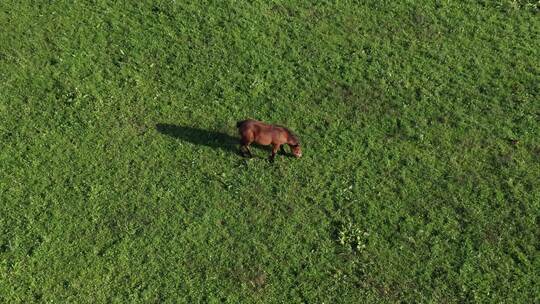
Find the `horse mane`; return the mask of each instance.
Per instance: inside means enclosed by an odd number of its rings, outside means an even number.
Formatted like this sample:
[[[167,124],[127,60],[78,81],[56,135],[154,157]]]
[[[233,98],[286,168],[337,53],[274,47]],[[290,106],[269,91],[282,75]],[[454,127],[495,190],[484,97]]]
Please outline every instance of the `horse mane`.
[[[300,142],[297,136],[294,132],[289,129],[285,127],[283,127],[288,133],[290,137],[295,144],[296,145],[300,144]]]
[[[277,124],[273,125],[273,126],[281,128],[287,132],[290,138],[291,138],[295,145],[301,144],[297,136],[293,131],[286,127],[282,125]]]

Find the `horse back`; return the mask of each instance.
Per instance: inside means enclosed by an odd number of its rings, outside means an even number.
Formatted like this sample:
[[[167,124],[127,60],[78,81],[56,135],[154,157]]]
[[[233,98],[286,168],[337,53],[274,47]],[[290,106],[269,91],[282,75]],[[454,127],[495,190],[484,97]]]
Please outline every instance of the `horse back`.
[[[272,125],[251,119],[241,121],[237,122],[237,126],[239,130],[240,135],[247,140],[251,141],[255,141],[260,144],[264,145],[268,145],[272,143],[281,144],[287,142],[289,133],[287,128],[277,125]]]

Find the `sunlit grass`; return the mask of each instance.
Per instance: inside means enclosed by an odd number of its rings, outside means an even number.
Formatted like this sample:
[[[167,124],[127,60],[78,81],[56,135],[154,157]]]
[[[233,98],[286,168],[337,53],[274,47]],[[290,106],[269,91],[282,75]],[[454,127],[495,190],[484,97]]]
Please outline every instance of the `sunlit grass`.
[[[0,302],[229,302],[324,303],[436,302],[532,303],[538,300],[538,226],[540,162],[539,33],[538,4],[533,1],[336,1],[315,4],[311,1],[265,1],[243,2],[170,1],[117,3],[102,1],[36,3],[24,1],[2,1],[0,9]],[[287,125],[301,137],[304,156],[300,159],[278,156],[274,164],[267,163],[268,149],[254,148],[255,160],[241,159],[237,150],[235,122],[248,117]]]

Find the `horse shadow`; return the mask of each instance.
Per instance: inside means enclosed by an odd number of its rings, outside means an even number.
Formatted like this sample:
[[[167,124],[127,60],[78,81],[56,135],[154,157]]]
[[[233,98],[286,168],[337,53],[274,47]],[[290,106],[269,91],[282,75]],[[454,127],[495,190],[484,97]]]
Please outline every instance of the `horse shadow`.
[[[193,127],[158,123],[156,126],[157,131],[165,135],[167,135],[177,139],[195,144],[223,150],[229,152],[239,153],[239,138],[234,137],[222,132],[206,130]]]

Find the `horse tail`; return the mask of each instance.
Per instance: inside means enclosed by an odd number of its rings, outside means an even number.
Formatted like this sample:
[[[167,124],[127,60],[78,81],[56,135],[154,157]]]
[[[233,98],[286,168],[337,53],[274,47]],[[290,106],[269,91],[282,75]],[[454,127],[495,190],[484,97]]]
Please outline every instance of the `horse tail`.
[[[246,122],[249,120],[241,120],[243,121],[239,121],[236,123],[236,127],[239,128]]]

